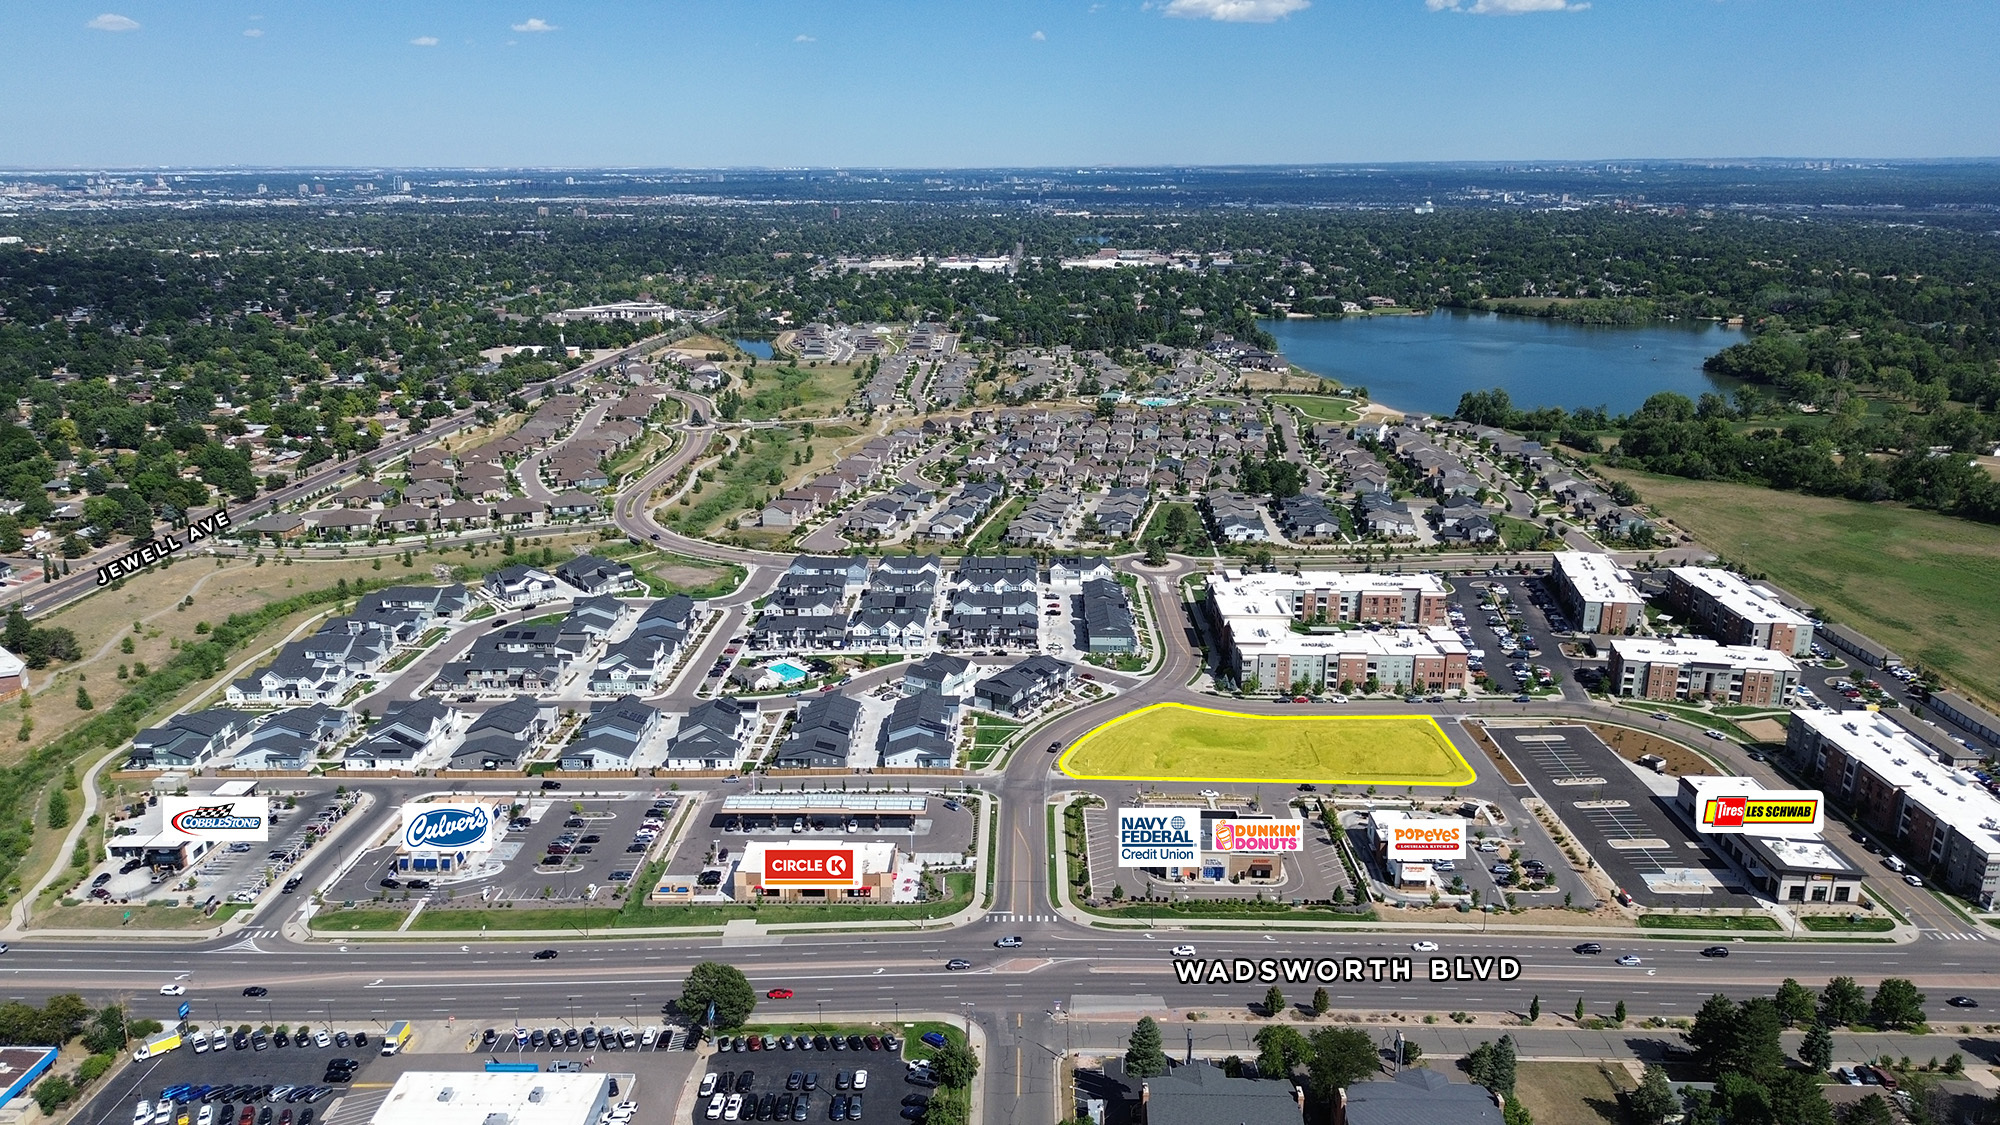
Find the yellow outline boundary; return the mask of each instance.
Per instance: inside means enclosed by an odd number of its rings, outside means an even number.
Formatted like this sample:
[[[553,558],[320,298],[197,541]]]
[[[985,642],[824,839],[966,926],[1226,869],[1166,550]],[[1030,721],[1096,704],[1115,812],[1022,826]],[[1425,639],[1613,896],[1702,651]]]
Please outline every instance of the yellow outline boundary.
[[[1115,717],[1097,725],[1073,741],[1058,758],[1056,767],[1062,774],[1077,780],[1158,781],[1208,781],[1239,784],[1287,783],[1317,783],[1341,785],[1399,785],[1450,788],[1472,784],[1479,778],[1476,770],[1433,717],[1428,715],[1260,715],[1170,701],[1153,704]],[[1235,719],[1277,722],[1409,721],[1428,724],[1441,741],[1448,754],[1457,760],[1465,775],[1462,780],[1434,781],[1412,781],[1405,777],[1328,778],[1324,777],[1260,777],[1254,778],[1190,776],[1080,774],[1070,768],[1071,759],[1094,737],[1111,727],[1164,708],[1170,708]]]

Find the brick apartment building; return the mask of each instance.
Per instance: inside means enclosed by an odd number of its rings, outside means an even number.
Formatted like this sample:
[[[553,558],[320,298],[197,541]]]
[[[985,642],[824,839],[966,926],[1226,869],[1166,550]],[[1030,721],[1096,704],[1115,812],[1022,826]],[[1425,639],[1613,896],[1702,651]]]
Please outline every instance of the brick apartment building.
[[[1638,628],[1645,621],[1640,594],[1627,575],[1609,555],[1572,551],[1555,553],[1551,576],[1551,583],[1573,626],[1587,633],[1617,635]]]
[[[1732,572],[1706,567],[1682,567],[1665,570],[1666,597],[1678,612],[1707,635],[1727,645],[1743,645],[1770,649],[1797,657],[1809,655],[1813,642],[1813,624],[1807,616],[1783,604],[1774,591],[1748,582]]]
[[[1799,665],[1782,652],[1760,647],[1725,645],[1699,638],[1658,639],[1642,638],[1619,638],[1611,642],[1608,676],[1612,690],[1623,696],[1657,700],[1717,701],[1735,704],[1783,706],[1800,673]]]
[[[1892,842],[1911,868],[1944,888],[1963,895],[1983,909],[1990,909],[2000,892],[2000,800],[1970,773],[1941,764],[1923,744],[1878,712],[1794,712],[1786,750],[1805,776],[1814,779],[1830,800],[1852,812],[1864,824]]]

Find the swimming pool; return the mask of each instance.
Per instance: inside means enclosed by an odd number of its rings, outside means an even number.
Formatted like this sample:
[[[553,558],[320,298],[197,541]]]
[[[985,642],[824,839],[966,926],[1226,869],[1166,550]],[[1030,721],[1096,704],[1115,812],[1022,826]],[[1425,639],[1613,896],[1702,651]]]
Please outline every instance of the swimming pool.
[[[1139,405],[1150,407],[1164,407],[1177,405],[1180,399],[1165,397],[1148,397],[1137,400]]]
[[[769,665],[770,670],[777,674],[783,683],[788,684],[800,682],[808,677],[808,670],[788,661],[780,660]]]

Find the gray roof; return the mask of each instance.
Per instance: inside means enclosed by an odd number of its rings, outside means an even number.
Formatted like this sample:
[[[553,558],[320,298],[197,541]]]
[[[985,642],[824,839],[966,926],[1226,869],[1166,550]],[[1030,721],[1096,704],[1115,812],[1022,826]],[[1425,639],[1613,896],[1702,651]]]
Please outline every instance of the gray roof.
[[[1409,1068],[1392,1077],[1347,1086],[1347,1125],[1434,1125],[1443,1120],[1456,1125],[1501,1125],[1504,1118],[1491,1093],[1481,1086],[1452,1082],[1441,1072],[1420,1068]]]
[[[1219,1067],[1204,1061],[1173,1067],[1167,1074],[1144,1079],[1124,1076],[1123,1058],[1111,1060],[1105,1067],[1106,1076],[1126,1087],[1128,1103],[1137,1103],[1141,1084],[1149,1090],[1144,1119],[1150,1125],[1303,1125],[1303,1112],[1297,1102],[1293,1084],[1283,1080],[1229,1078]],[[1437,1125],[1435,1117],[1423,1125]]]

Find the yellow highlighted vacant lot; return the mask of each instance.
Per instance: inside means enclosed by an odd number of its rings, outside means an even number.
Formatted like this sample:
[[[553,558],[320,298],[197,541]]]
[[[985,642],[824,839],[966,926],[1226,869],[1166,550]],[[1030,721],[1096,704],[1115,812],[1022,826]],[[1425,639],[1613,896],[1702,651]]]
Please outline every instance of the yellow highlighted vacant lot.
[[[1115,718],[1084,735],[1058,760],[1061,771],[1074,778],[1092,780],[1178,780],[1456,786],[1472,783],[1477,775],[1432,718],[1425,716],[1260,716],[1164,702]]]

